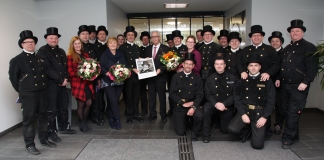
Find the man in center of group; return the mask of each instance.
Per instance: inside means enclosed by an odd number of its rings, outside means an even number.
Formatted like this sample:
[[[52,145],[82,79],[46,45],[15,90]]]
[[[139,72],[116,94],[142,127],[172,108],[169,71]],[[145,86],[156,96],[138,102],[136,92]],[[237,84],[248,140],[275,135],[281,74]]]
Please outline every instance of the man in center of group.
[[[126,67],[131,69],[132,75],[131,73],[131,77],[125,80],[126,102],[126,110],[128,118],[127,118],[126,122],[128,123],[132,123],[133,118],[134,119],[141,122],[144,122],[144,119],[141,118],[139,114],[138,103],[139,105],[140,87],[140,82],[137,75],[139,72],[137,69],[135,59],[141,58],[140,57],[141,53],[141,49],[138,45],[134,44],[134,41],[137,36],[137,32],[136,32],[134,27],[132,26],[127,26],[125,30],[124,35],[125,36],[127,41],[119,47],[119,49],[124,55],[126,62]]]

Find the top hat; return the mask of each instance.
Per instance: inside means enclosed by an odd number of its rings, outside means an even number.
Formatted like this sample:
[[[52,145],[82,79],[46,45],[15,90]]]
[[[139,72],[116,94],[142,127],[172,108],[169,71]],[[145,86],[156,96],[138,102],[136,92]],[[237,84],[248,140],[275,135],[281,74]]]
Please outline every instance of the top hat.
[[[219,41],[221,36],[222,38],[223,36],[228,38],[229,32],[228,30],[221,30],[220,33],[219,37],[218,35],[217,38]]]
[[[189,60],[193,61],[194,64],[196,64],[196,60],[193,58],[195,58],[195,54],[191,52],[186,52],[185,54],[184,52],[184,57],[183,62],[187,60]]]
[[[21,32],[19,36],[20,36],[20,38],[18,42],[19,47],[22,48],[23,48],[21,45],[22,42],[26,39],[30,38],[34,40],[36,45],[38,41],[38,38],[34,36],[33,35],[32,31],[28,30],[25,30]]]
[[[59,39],[61,36],[62,35],[58,34],[58,29],[55,27],[50,27],[48,28],[47,28],[46,32],[47,32],[44,36],[45,40],[46,39],[48,35],[57,35]]]
[[[262,26],[260,25],[255,25],[251,26],[251,32],[249,34],[250,39],[254,33],[261,33],[263,37],[264,35],[265,37],[265,32],[262,31]]]
[[[90,32],[96,32],[96,28],[95,25],[89,25],[88,28]]]
[[[205,32],[210,32],[214,35],[215,35],[215,31],[211,28],[213,27],[209,25],[205,25],[207,26],[204,26],[202,31],[201,32],[201,36],[203,36]]]
[[[129,32],[133,32],[135,36],[136,39],[137,35],[137,32],[136,32],[134,27],[132,26],[128,26],[124,29],[126,30],[124,33],[124,37],[126,37],[126,34]]]
[[[213,58],[214,62],[213,60],[214,64],[216,60],[223,60],[226,65],[226,60],[223,53],[217,53],[215,57]]]
[[[241,43],[242,39],[243,38],[241,38],[239,33],[237,32],[232,32],[230,33],[229,33],[227,41],[228,41],[228,43],[233,39],[238,39]]]
[[[291,23],[291,26],[287,28],[287,30],[289,33],[291,29],[294,28],[299,28],[303,30],[305,32],[306,31],[306,27],[303,26],[303,21],[299,19],[295,19],[297,20],[293,20],[289,23]]]
[[[147,36],[150,40],[150,36],[149,32],[145,31],[141,32],[140,40],[143,38],[141,37]]]
[[[83,25],[79,26],[79,28],[78,34],[79,36],[81,32],[86,31],[90,34],[90,31],[87,25]]]
[[[175,31],[172,31],[172,39],[175,37],[180,37],[182,40],[183,38],[182,34],[181,36],[181,31],[177,30],[173,30]]]
[[[250,63],[259,63],[261,66],[262,64],[261,56],[260,55],[256,53],[253,53],[249,55],[248,60],[246,63],[247,67]]]
[[[282,33],[279,31],[274,31],[273,33],[272,31],[272,35],[268,38],[269,43],[271,43],[272,38],[279,38],[280,39],[282,44],[284,43],[284,38],[282,37]]]
[[[147,67],[150,67],[150,63],[149,65],[148,61],[143,61],[142,66],[147,65],[149,66]]]
[[[105,26],[98,26],[96,33],[98,36],[99,31],[105,31],[106,35],[108,35],[108,31]]]
[[[173,40],[172,35],[173,34],[167,34],[166,37],[166,41],[164,42],[170,41],[168,40]]]

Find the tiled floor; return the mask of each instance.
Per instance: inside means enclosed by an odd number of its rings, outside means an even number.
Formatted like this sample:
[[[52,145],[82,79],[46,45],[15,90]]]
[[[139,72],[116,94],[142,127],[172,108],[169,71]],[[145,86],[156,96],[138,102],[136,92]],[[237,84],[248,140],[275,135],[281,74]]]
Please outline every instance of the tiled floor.
[[[78,130],[78,120],[76,114],[73,114],[72,127],[79,131],[74,135],[65,135],[59,134],[62,140],[57,147],[53,149],[44,147],[40,145],[37,137],[35,138],[36,146],[42,153],[42,154],[34,156],[35,155],[29,155],[25,150],[22,134],[22,126],[1,137],[0,138],[0,160],[10,160],[19,159],[28,160],[73,159],[78,155],[91,139],[115,139],[119,138],[124,139],[132,138],[137,139],[175,139],[179,137],[174,133],[173,128],[172,118],[168,118],[168,122],[165,123],[161,121],[160,117],[152,122],[140,122],[134,121],[133,124],[126,124],[126,117],[123,115],[124,107],[120,109],[122,117],[122,129],[119,131],[111,129],[105,122],[105,126],[98,126],[89,121],[88,124],[92,127],[93,131],[88,134],[83,133]],[[324,112],[314,109],[306,109],[301,117],[300,124],[300,134],[301,132],[300,142],[298,142],[293,145],[291,150],[295,153],[302,159],[308,159],[317,160],[324,159]],[[221,134],[219,130],[213,130],[211,140],[220,141],[235,140],[238,138],[228,135]],[[279,140],[281,136],[273,135],[270,140],[275,141]],[[122,101],[120,106],[124,106]]]

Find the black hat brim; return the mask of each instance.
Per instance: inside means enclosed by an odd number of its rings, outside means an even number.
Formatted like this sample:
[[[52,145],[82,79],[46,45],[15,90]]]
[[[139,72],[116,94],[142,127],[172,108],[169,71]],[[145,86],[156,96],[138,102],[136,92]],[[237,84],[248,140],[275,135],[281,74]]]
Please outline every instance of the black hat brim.
[[[181,37],[179,38],[183,39],[183,36],[181,35],[175,35],[177,36],[173,36],[172,39],[176,37]]]
[[[303,30],[305,33],[306,31],[306,27],[302,26],[296,26],[292,27],[288,27],[287,30],[290,34],[291,29],[295,28],[299,28]]]
[[[108,35],[108,31],[106,30],[98,30],[96,33],[97,36],[100,31],[105,31],[106,35]]]
[[[228,39],[228,36],[224,35],[220,35],[216,37],[218,38],[216,39],[220,40],[220,37],[227,37]]]
[[[261,31],[263,32],[256,31],[258,32],[253,32],[249,33],[249,37],[251,38],[254,33],[259,33],[263,36],[265,36],[265,32]]]
[[[201,33],[202,37],[203,36],[205,32],[210,32],[214,35],[212,36],[215,36],[215,31],[213,30],[202,30]]]
[[[237,37],[233,38],[228,38],[228,42],[229,44],[232,39],[236,39],[240,41],[240,44],[242,42],[242,38],[241,37],[235,38]]]
[[[44,37],[46,40],[47,36],[52,35],[57,35],[59,39],[61,36],[60,34],[45,34]]]
[[[142,40],[142,38],[146,36],[150,39],[150,36],[148,35],[142,35],[144,36],[140,36],[140,40]]]
[[[247,67],[250,63],[257,63],[261,65],[262,67],[262,62],[256,62],[258,61],[254,62],[253,61],[251,62],[246,62]]]
[[[136,39],[137,35],[137,32],[135,31],[128,31],[126,32],[125,30],[124,35],[125,38],[127,36],[125,35],[129,32],[133,32],[135,36]]]
[[[26,37],[19,39],[18,44],[20,48],[23,48],[21,44],[25,39],[29,39],[30,38],[34,40],[35,42],[35,46],[37,44],[38,40],[38,38],[34,36],[29,36],[31,37]]]
[[[196,60],[194,59],[184,58],[182,62],[186,61],[187,60],[193,61],[194,64],[196,64]]]
[[[81,32],[86,31],[90,34],[92,33],[88,30],[80,30],[82,31],[78,31],[78,36],[79,36]]]
[[[272,38],[279,38],[282,44],[284,43],[284,38],[283,37],[275,36],[270,36],[268,39],[269,43],[271,43]]]

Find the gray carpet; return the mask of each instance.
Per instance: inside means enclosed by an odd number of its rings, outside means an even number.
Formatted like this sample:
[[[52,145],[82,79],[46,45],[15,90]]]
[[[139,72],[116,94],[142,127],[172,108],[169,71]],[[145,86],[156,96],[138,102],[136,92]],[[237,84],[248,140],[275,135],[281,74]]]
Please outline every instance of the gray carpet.
[[[102,160],[106,159],[117,160],[175,160],[179,159],[178,146],[178,139],[92,139],[79,155],[77,156],[76,160]]]
[[[252,148],[249,140],[245,143],[240,143],[236,141],[212,141],[209,143],[193,142],[193,148],[195,160],[209,160],[213,159],[226,160],[299,160],[300,158],[290,150],[285,150],[281,148],[281,142],[277,141],[265,141],[265,145],[263,150],[256,150]]]

